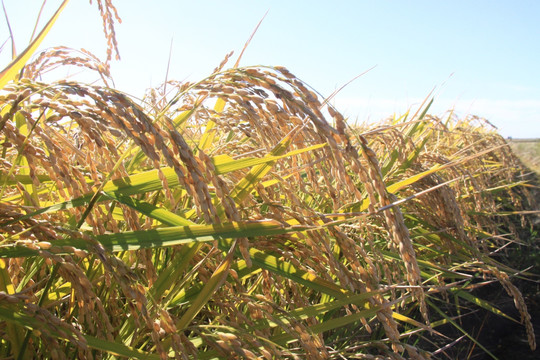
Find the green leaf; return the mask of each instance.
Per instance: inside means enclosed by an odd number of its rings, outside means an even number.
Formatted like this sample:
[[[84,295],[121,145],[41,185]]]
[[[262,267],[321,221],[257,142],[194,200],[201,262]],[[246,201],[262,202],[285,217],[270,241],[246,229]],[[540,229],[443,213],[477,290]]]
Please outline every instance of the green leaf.
[[[121,343],[114,342],[103,339],[99,339],[88,335],[83,335],[89,347],[108,353],[112,355],[125,357],[129,359],[152,360],[161,360],[159,355],[147,353],[134,348],[129,347]]]
[[[198,144],[198,148],[204,151],[210,148],[214,141],[216,134],[216,127],[215,129],[216,123],[212,120],[210,120],[206,123],[205,130]],[[221,98],[218,98],[214,107],[214,111],[217,113],[221,113],[224,109],[226,104],[225,100]]]
[[[277,160],[284,158],[293,156],[325,147],[328,144],[324,143],[310,146],[305,148],[294,150],[282,155],[276,155],[270,154],[261,158],[244,158],[236,160],[227,155],[219,155],[212,158],[213,163],[216,169],[216,174],[223,174],[242,169],[252,167],[258,165],[273,164]]]
[[[17,352],[15,355],[18,355],[18,350],[20,349],[23,342],[24,336],[24,330],[20,326],[16,326],[13,322],[6,324],[6,330],[11,348]],[[0,259],[0,291],[1,291],[9,295],[15,294],[15,290],[8,271],[6,262],[4,259]],[[0,306],[0,310],[2,309]]]
[[[333,318],[312,326],[308,327],[308,331],[313,334],[317,334],[335,329],[340,328],[353,323],[359,322],[363,319],[371,317],[377,315],[375,314],[383,308],[381,306],[377,306],[369,309],[362,310],[352,314],[341,317]],[[284,333],[273,337],[269,340],[278,344],[284,345],[289,342],[297,340],[290,333]]]
[[[248,174],[238,182],[233,190],[232,190],[230,195],[236,203],[240,203],[257,185],[261,180],[272,168],[275,163],[275,160],[271,160],[263,164],[253,167]],[[270,154],[273,157],[283,155],[283,154],[289,146],[292,140],[292,134],[290,134],[282,139],[272,150]]]
[[[198,294],[196,298],[190,305],[188,309],[176,324],[176,328],[180,331],[184,330],[211,298],[215,292],[223,283],[229,273],[229,270],[234,259],[234,250],[236,246],[236,242],[233,244],[226,257],[216,269]]]
[[[202,247],[203,243],[193,243],[183,246],[173,259],[168,262],[167,266],[158,276],[158,277],[152,286],[148,291],[151,299],[155,299],[157,300],[163,297],[167,293],[169,301],[164,304],[170,304],[170,299],[180,298],[182,295],[183,288],[180,288],[181,284],[181,276],[190,264],[190,262]],[[176,292],[172,293],[173,289],[178,287],[179,288]],[[194,284],[190,284],[190,288],[193,288]]]
[[[493,313],[493,314],[501,316],[516,323],[520,324],[519,321],[509,316],[497,308],[487,301],[474,296],[468,292],[464,291],[457,291],[455,294],[460,297],[485,309]]]
[[[483,350],[491,357],[496,360],[499,359],[481,344],[472,336],[467,332],[445,313],[431,302],[427,298],[426,301],[430,306],[432,308],[438,313],[448,322],[453,325],[453,326],[467,337],[479,347]]]
[[[164,224],[172,226],[186,226],[195,225],[194,223],[187,219],[172,212],[149,203],[132,198],[132,197],[120,195],[116,193],[105,193],[104,196],[117,201],[134,209],[140,213],[158,220]]]
[[[163,186],[156,169],[140,173],[126,177],[109,181],[104,185],[102,190],[106,197],[102,197],[99,201],[103,201],[107,197],[110,198],[118,198],[122,196],[141,194],[149,192],[162,190]],[[257,165],[264,166],[265,164],[272,163],[279,159],[300,154],[304,152],[315,150],[326,146],[326,144],[318,144],[305,148],[295,150],[279,156],[271,155],[261,158],[253,158],[234,160],[229,157],[219,156],[215,159],[216,174],[223,174],[234,171]],[[48,206],[18,218],[18,220],[24,220],[41,214],[64,210],[88,204],[94,195],[94,193],[90,193],[81,197],[60,203]],[[164,167],[161,170],[171,188],[178,187],[180,184],[177,176],[174,170],[170,167]],[[32,184],[32,179],[28,176],[17,176],[16,180],[23,180],[25,184]],[[8,177],[0,175],[0,179],[8,185],[16,182],[10,181]],[[47,176],[43,180],[50,180]]]
[[[243,222],[234,222],[211,225],[197,225],[170,227],[149,230],[135,231],[111,234],[98,235],[94,238],[107,249],[113,252],[180,245],[196,242],[205,242],[223,239],[230,239],[242,237],[265,236],[308,230],[310,227],[291,226],[291,227],[284,226],[276,221],[270,220]],[[8,245],[0,248],[0,258],[11,257],[23,257],[37,255],[37,251],[22,247]],[[51,242],[55,247],[70,246],[80,249],[89,250],[91,246],[88,242],[82,239],[69,238]]]
[[[103,339],[100,339],[87,335],[82,334],[88,345],[90,347],[113,355],[136,359],[145,359],[158,360],[161,358],[157,355],[149,354],[136,349],[132,348],[120,343],[117,343]],[[14,325],[31,330],[44,330],[44,324],[39,320],[31,316],[19,312],[9,308],[0,307],[0,319]],[[63,340],[69,340],[66,335],[56,331],[54,327],[50,326],[46,328],[46,330],[48,335]],[[63,333],[68,329],[62,328]]]

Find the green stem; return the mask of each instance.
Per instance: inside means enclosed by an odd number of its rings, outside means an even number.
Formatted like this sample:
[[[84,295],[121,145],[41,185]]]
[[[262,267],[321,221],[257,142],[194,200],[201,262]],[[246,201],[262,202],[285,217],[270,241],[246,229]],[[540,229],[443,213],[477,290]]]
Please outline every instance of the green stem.
[[[54,266],[49,279],[38,302],[38,306],[41,307],[47,296],[48,291],[49,291],[55,279],[59,268],[61,263],[56,263]],[[94,194],[91,200],[83,215],[77,224],[77,228],[80,228],[84,223],[86,218],[89,214],[91,210],[101,195],[99,191]],[[25,353],[32,331],[33,330],[27,330],[26,334],[21,346],[17,360],[23,360]]]
[[[38,302],[38,307],[41,307],[47,296],[47,294],[53,283],[55,279],[60,265],[57,262],[54,266],[49,279]],[[29,342],[32,331],[31,329],[27,330],[18,355],[17,360],[21,360],[24,359],[25,351]]]

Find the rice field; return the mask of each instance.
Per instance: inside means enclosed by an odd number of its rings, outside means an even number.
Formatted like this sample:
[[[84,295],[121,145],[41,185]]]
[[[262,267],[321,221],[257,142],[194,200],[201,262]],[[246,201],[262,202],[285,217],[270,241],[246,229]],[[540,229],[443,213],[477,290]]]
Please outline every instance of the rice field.
[[[526,166],[532,170],[538,175],[540,175],[540,139],[509,139],[508,141],[511,147],[513,152],[521,159]]]
[[[403,116],[367,126],[353,126],[324,98],[283,66],[238,67],[230,53],[207,78],[191,83],[171,81],[149,91],[141,101],[110,87],[108,65],[115,53],[113,4],[97,1],[106,25],[110,56],[103,63],[91,54],[59,48],[30,57],[38,43],[30,46],[0,74],[0,184],[0,358],[177,359],[412,359],[498,358],[500,349],[485,341],[477,325],[490,317],[511,322],[520,338],[515,353],[534,356],[536,341],[532,304],[538,273],[537,184],[501,136],[480,118],[440,118],[428,115],[432,99]],[[82,66],[104,79],[100,86],[71,81],[40,82],[39,74],[53,67]],[[43,38],[54,23],[54,18],[36,39]]]

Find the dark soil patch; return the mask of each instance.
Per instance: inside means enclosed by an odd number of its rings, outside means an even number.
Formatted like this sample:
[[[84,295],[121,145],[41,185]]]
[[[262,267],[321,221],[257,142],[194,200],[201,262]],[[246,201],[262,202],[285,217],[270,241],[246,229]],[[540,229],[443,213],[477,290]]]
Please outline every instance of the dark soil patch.
[[[540,348],[532,351],[528,343],[526,331],[523,325],[494,314],[488,311],[472,315],[465,325],[480,343],[499,359],[540,359]],[[498,285],[488,286],[482,290],[483,294],[483,298],[487,299],[506,314],[519,321],[520,315],[516,308],[512,299]],[[536,289],[532,286],[527,289],[521,289],[524,295],[536,335],[536,343],[540,344],[540,309],[539,305],[540,297],[540,290],[536,283]],[[470,359],[490,359],[491,357],[482,350],[477,347],[471,352]],[[498,290],[491,288],[498,287]],[[531,293],[526,295],[527,291]]]
[[[457,324],[498,359],[503,360],[511,359],[526,360],[540,359],[540,215],[532,214],[528,218],[530,226],[526,227],[516,226],[521,230],[518,236],[523,245],[514,244],[508,247],[496,260],[503,262],[511,268],[521,271],[528,268],[527,280],[516,277],[511,278],[512,283],[518,287],[522,294],[528,309],[534,329],[537,347],[534,351],[529,348],[525,326],[516,322],[494,314],[487,310],[465,304],[461,310],[462,314],[469,314],[456,320]],[[512,299],[498,282],[475,289],[472,293],[476,297],[487,301],[512,318],[520,322],[520,315]],[[457,343],[436,354],[435,359],[471,359],[476,360],[493,359],[488,353],[468,338],[465,337]],[[421,348],[428,349],[431,345],[432,352],[463,336],[463,333],[450,324],[436,328],[437,330],[451,339],[441,339],[440,337],[423,334],[424,338],[420,340]],[[529,174],[528,181],[535,186],[529,188],[529,196],[524,196],[524,203],[529,203],[531,210],[540,210],[540,183],[538,175]],[[455,307],[447,306],[447,315],[451,317],[457,316]],[[514,223],[520,225],[520,219],[516,216]]]

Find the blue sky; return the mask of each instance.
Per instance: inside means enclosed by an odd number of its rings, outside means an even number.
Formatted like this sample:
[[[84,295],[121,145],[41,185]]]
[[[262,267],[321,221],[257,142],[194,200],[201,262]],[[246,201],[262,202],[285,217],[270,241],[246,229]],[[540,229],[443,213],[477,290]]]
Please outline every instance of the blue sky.
[[[503,136],[540,138],[540,1],[460,1],[266,1],[217,1],[113,0],[123,21],[116,29],[122,60],[113,63],[112,74],[118,88],[134,95],[139,95],[148,87],[157,85],[164,80],[171,41],[173,40],[169,78],[196,81],[209,74],[231,49],[238,54],[257,23],[268,10],[268,14],[244,56],[241,65],[283,65],[326,97],[366,69],[374,68],[341,91],[334,100],[335,105],[354,122],[375,121],[413,109],[435,88],[435,100],[431,113],[442,116],[452,108],[459,116],[474,114],[486,118],[498,127]],[[72,0],[42,47],[62,45],[89,50],[103,58],[105,53],[105,42],[101,30],[101,22],[95,2],[92,6],[86,0]],[[28,0],[4,0],[19,51],[26,45],[41,2]],[[1,65],[7,64],[11,49],[7,44],[0,55]],[[61,1],[48,0],[45,17],[52,13]],[[7,29],[3,20],[0,27],[0,42],[9,38]]]

